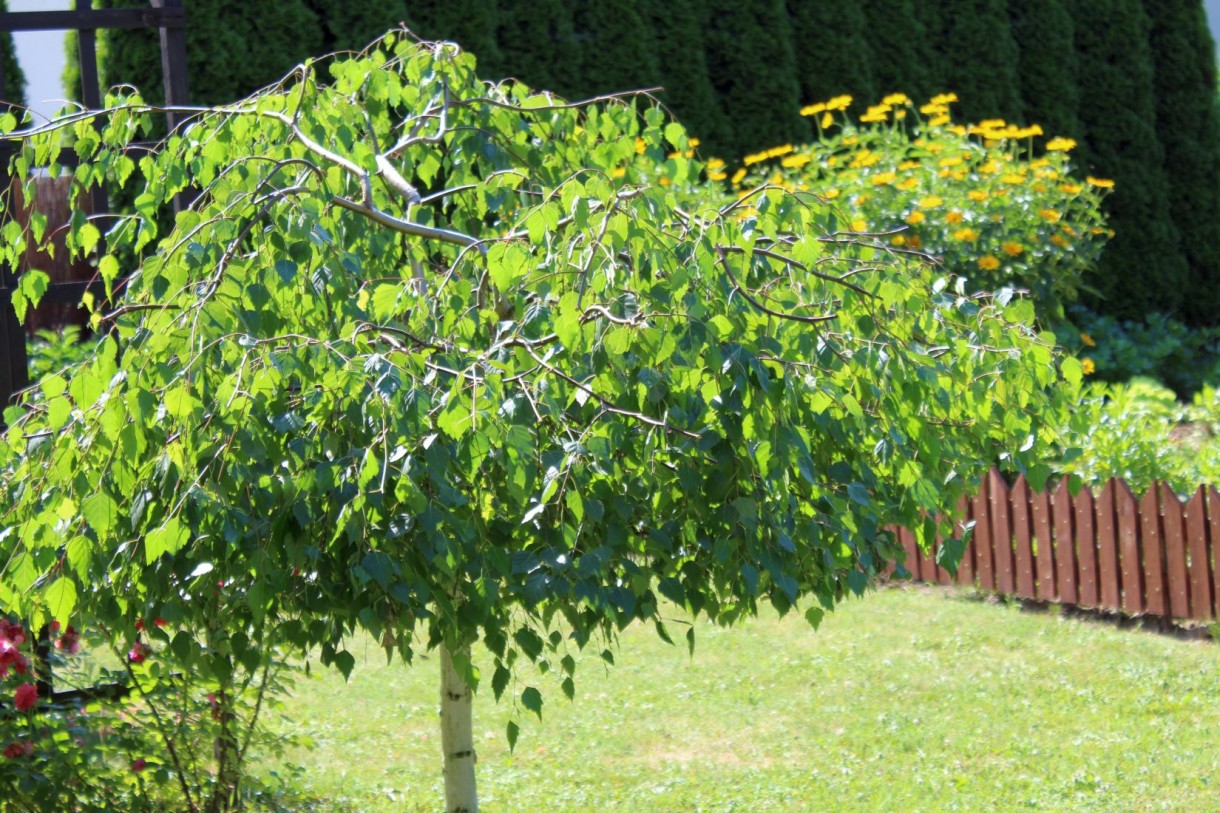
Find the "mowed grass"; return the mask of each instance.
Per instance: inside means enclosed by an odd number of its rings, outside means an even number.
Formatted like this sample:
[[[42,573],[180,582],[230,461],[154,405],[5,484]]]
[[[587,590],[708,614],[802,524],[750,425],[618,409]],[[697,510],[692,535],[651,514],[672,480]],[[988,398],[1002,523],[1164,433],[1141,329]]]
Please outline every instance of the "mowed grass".
[[[798,617],[763,617],[730,631],[699,623],[695,656],[660,641],[650,626],[626,630],[613,668],[605,669],[595,650],[582,656],[574,704],[564,698],[553,675],[533,679],[547,698],[541,723],[530,714],[513,755],[503,737],[509,706],[495,703],[488,683],[475,702],[480,797],[486,811],[917,811],[1052,810],[1057,811],[1220,810],[1220,647],[972,599],[965,593],[898,587],[846,604],[814,632]],[[320,810],[431,811],[441,808],[436,659],[386,666],[382,652],[369,642],[349,684],[333,672],[301,683],[272,728],[311,737],[317,747],[291,750],[287,760],[305,769],[298,783]],[[283,766],[261,764],[257,771],[282,770]]]

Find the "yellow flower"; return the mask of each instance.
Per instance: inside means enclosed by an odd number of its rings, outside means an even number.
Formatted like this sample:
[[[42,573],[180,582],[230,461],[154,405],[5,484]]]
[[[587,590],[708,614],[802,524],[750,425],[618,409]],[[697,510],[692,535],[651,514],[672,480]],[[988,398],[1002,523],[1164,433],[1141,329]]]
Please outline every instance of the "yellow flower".
[[[1068,249],[1071,245],[1067,239],[1060,234],[1057,233],[1050,236],[1050,241],[1061,248]]]
[[[867,149],[863,149],[853,154],[850,166],[853,168],[864,168],[874,165],[880,161],[880,156]]]
[[[977,263],[980,269],[987,271],[997,270],[1001,264],[999,259],[992,255],[986,255],[978,259]]]
[[[826,200],[833,200],[839,197],[840,193],[840,189],[831,189],[822,193],[822,198]]]
[[[939,196],[935,195],[931,195],[922,199],[919,204],[921,208],[929,209],[938,207],[943,203],[943,199]]]
[[[947,157],[939,161],[939,166],[944,167],[952,167],[962,165],[962,159],[958,157]]]
[[[743,167],[736,171],[731,179],[731,183],[735,186],[739,184],[747,175],[747,170]]]
[[[799,168],[809,163],[813,158],[807,154],[795,154],[782,159],[781,166],[788,168]]]
[[[986,174],[995,174],[999,172],[1001,168],[1000,164],[994,160],[989,160],[979,167],[980,171]]]
[[[907,105],[911,104],[910,98],[906,95],[902,93],[894,93],[883,98],[882,103],[888,105]]]
[[[939,143],[933,143],[926,144],[926,149],[930,152],[934,154],[938,154],[944,150],[944,145]]]
[[[1024,175],[1019,173],[1008,173],[1003,176],[1001,180],[1006,184],[1017,185],[1022,184],[1026,180]]]
[[[897,178],[896,172],[889,171],[887,172],[880,173],[872,178],[873,185],[879,186],[893,183]]]
[[[931,99],[931,104],[944,105],[957,102],[959,97],[954,93],[949,93],[945,94],[938,94]]]
[[[1066,183],[1059,186],[1060,190],[1066,194],[1072,195],[1080,193],[1083,189],[1083,185],[1071,183]]]
[[[774,147],[766,151],[765,156],[769,158],[779,157],[794,152],[794,147],[790,144],[786,144],[780,146]]]
[[[851,223],[851,227],[854,232],[865,232],[868,228],[868,224],[864,219],[856,218]]]
[[[1002,244],[1002,249],[1011,256],[1015,257],[1020,255],[1025,250],[1023,245],[1016,242],[1009,241]]]
[[[905,218],[905,222],[911,225],[917,225],[924,222],[926,219],[926,215],[920,211],[914,211]]]
[[[646,143],[643,138],[639,137],[635,137],[635,150],[636,154],[643,154],[646,150]]]
[[[950,211],[945,218],[946,222],[950,224],[957,224],[962,222],[964,218],[962,213],[957,211]]]
[[[972,228],[967,227],[954,231],[953,239],[964,242],[972,242],[978,239],[979,235],[979,232]]]
[[[626,170],[624,167],[617,167],[611,171],[611,176],[614,178],[621,178],[625,176]]]
[[[699,146],[701,142],[699,138],[693,137],[688,139],[688,146],[693,149]]]
[[[1059,221],[1062,215],[1057,210],[1049,209],[1043,209],[1039,211],[1040,218],[1041,217],[1048,222],[1054,223]]]
[[[859,117],[860,123],[879,123],[887,121],[888,106],[883,109],[879,106],[869,107],[867,112]]]
[[[970,190],[967,194],[970,199],[976,201],[982,201],[988,199],[988,193],[984,190]]]
[[[901,247],[906,244],[906,240],[905,236],[900,234],[893,237],[890,241],[891,245]]]
[[[900,171],[905,171],[919,168],[921,165],[919,161],[909,160],[900,163],[896,168]]]
[[[726,172],[713,171],[708,173],[708,179],[717,182],[725,180],[728,177]]]
[[[809,116],[813,116],[826,111],[828,106],[824,102],[803,107],[800,111],[800,115],[808,117]]]
[[[918,178],[911,177],[905,179],[897,184],[897,188],[904,191],[908,191],[917,187],[920,182]]]
[[[662,186],[667,186],[671,185],[672,181],[667,177],[661,177],[659,180],[659,184]]]
[[[1099,188],[1108,189],[1114,187],[1114,181],[1109,179],[1105,179],[1088,176],[1085,180],[1090,184]]]
[[[919,109],[920,113],[927,115],[941,115],[945,114],[949,111],[945,105],[931,102],[922,105]]]
[[[712,158],[707,161],[706,168],[707,170],[712,171],[723,168],[725,166],[725,162],[721,159],[717,158]]]
[[[825,112],[820,122],[821,129],[827,129],[832,126],[834,120],[833,115],[829,112]]]
[[[764,161],[767,157],[765,152],[760,153],[747,154],[743,159],[743,163],[747,166]]]
[[[1056,151],[1067,152],[1072,150],[1077,146],[1077,142],[1073,139],[1060,137],[1055,137],[1048,141],[1045,147],[1046,151]]]
[[[1087,347],[1095,347],[1097,346],[1095,341],[1089,334],[1085,333],[1081,333],[1080,338],[1083,345]]]
[[[846,110],[852,104],[853,98],[849,95],[842,95],[833,98],[826,103],[826,109],[832,111],[839,111]]]
[[[1088,357],[1084,357],[1081,361],[1082,374],[1089,375],[1094,373],[1096,369],[1096,365],[1092,359]]]

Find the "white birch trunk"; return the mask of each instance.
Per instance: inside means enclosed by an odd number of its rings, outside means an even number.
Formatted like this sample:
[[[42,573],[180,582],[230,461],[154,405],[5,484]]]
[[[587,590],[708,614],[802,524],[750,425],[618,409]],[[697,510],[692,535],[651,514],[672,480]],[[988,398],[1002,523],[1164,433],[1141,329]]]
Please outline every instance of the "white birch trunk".
[[[472,727],[472,692],[455,669],[451,652],[445,644],[441,644],[441,720],[446,806],[446,813],[477,813],[478,809],[475,775],[475,758]],[[469,648],[461,653],[469,657]]]

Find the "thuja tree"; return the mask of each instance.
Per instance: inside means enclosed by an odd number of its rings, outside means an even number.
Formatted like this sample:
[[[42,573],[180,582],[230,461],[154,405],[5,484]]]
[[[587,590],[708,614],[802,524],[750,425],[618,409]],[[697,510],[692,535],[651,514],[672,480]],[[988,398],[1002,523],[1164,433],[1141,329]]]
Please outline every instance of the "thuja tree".
[[[1016,121],[1021,115],[1017,47],[1012,36],[1007,0],[940,0],[921,3],[917,6],[933,56],[932,72],[936,80],[938,92],[953,91],[959,95],[962,113],[968,120],[976,121],[998,117]]]
[[[69,245],[93,253],[111,291],[119,280],[115,251],[137,251],[143,258],[121,297],[93,318],[111,337],[94,359],[38,383],[5,417],[10,426],[0,446],[0,608],[37,624],[50,618],[100,626],[124,648],[134,639],[136,618],[159,616],[170,623],[151,657],[224,676],[260,665],[270,645],[293,646],[349,673],[348,636],[363,629],[408,662],[421,647],[439,651],[446,809],[476,810],[470,691],[487,684],[521,711],[542,712],[541,671],[574,697],[578,650],[591,645],[611,661],[616,632],[632,622],[652,623],[668,639],[680,611],[729,626],[769,604],[817,622],[844,597],[859,593],[902,555],[890,527],[904,523],[929,542],[935,523],[998,455],[1023,462],[1080,369],[1030,330],[1028,302],[963,295],[931,269],[835,231],[833,213],[814,196],[763,187],[734,198],[698,185],[684,130],[655,108],[623,102],[567,106],[518,84],[478,82],[472,57],[448,45],[419,45],[392,33],[360,57],[303,66],[288,82],[237,105],[207,110],[136,165],[123,152],[150,111],[135,98],[114,98],[107,109],[19,135],[18,176],[40,163],[57,167],[63,127],[73,130],[82,186],[129,174],[141,179],[135,214],[101,234],[87,218],[73,219]],[[190,184],[194,202],[157,234],[158,214]],[[17,227],[2,232],[7,260],[25,249]]]
[[[703,4],[705,59],[720,104],[732,124],[733,154],[742,155],[763,145],[807,140],[810,133],[807,122],[799,116],[801,90],[797,75],[794,47],[783,0],[768,0],[747,4],[729,0],[714,0]]]
[[[1173,219],[1165,165],[1165,151],[1156,131],[1157,109],[1152,55],[1149,43],[1150,23],[1141,3],[1130,0],[1107,0],[1087,3],[1075,0],[1067,5],[1072,15],[1080,84],[1090,92],[1077,111],[1083,136],[1082,157],[1090,171],[1115,180],[1116,186],[1107,206],[1117,233],[1104,254],[1095,278],[1101,301],[1093,303],[1106,313],[1120,318],[1139,319],[1149,312],[1180,313],[1188,294],[1189,272],[1181,251],[1179,230]]]
[[[1076,139],[1081,135],[1077,111],[1081,96],[1077,75],[1077,56],[1074,50],[1073,20],[1062,0],[1008,0],[1012,36],[1018,47],[1018,77],[1025,121],[1039,124],[1046,132]]]
[[[874,103],[893,88],[879,92],[875,85],[865,32],[869,24],[864,7],[854,0],[812,3],[788,0],[786,8],[795,48],[796,65],[803,104],[809,104],[843,94],[850,95],[864,104]]]
[[[1143,3],[1151,22],[1151,44],[1155,59],[1154,81],[1158,135],[1164,148],[1170,213],[1181,234],[1181,244],[1189,269],[1189,294],[1182,304],[1187,319],[1201,326],[1220,323],[1220,168],[1220,119],[1215,102],[1216,72],[1215,45],[1208,29],[1205,11],[1200,3],[1183,0]]]

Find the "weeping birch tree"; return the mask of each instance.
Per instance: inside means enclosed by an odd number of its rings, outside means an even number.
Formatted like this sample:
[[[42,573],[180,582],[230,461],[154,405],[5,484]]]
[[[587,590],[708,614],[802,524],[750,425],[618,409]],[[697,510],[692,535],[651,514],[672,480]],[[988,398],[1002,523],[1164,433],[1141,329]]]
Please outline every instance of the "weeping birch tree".
[[[272,646],[290,646],[350,673],[349,638],[362,630],[408,662],[419,649],[439,651],[446,811],[476,811],[470,692],[487,686],[515,708],[506,736],[514,744],[523,714],[541,714],[547,684],[574,698],[578,652],[590,647],[611,662],[617,631],[644,622],[667,640],[682,636],[675,614],[730,625],[766,607],[802,612],[814,627],[844,598],[860,594],[903,555],[891,527],[955,536],[948,509],[999,456],[1023,465],[1080,373],[1032,329],[1028,301],[967,295],[933,266],[841,229],[834,210],[816,196],[769,185],[735,196],[704,182],[684,131],[644,97],[569,104],[520,84],[479,82],[472,55],[393,32],[358,55],[306,63],[283,82],[235,105],[200,110],[152,156],[126,151],[158,112],[131,95],[110,96],[107,107],[30,131],[5,123],[23,180],[38,166],[72,174],[78,186],[134,184],[136,213],[124,218],[74,217],[67,242],[74,254],[93,257],[109,295],[88,302],[95,328],[109,336],[92,360],[41,381],[4,414],[9,427],[0,445],[0,609],[39,622],[99,625],[128,645],[142,616],[169,619],[173,644],[154,648],[172,667],[206,669],[221,679],[258,665]],[[6,261],[25,251],[27,235],[11,225],[2,234]],[[66,134],[79,161],[74,170],[61,165]],[[19,309],[42,288],[35,280],[16,295]]]

